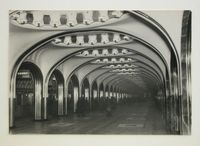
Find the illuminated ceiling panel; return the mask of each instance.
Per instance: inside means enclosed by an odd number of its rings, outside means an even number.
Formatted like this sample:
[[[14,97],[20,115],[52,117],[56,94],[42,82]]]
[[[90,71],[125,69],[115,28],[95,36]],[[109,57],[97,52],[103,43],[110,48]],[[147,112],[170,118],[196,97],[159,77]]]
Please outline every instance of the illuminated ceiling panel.
[[[113,64],[102,67],[105,68],[109,68],[107,69],[112,68],[130,68],[137,67],[137,66],[131,63],[125,64],[127,63],[123,64]]]
[[[134,41],[133,39],[126,35],[118,33],[101,31],[95,32],[97,31],[89,31],[91,32],[86,32],[72,33],[74,34],[67,35],[60,37],[57,38],[52,41],[52,44],[56,46],[67,47],[88,47],[93,46],[97,47],[100,46],[104,46],[120,44],[130,43]]]
[[[93,26],[97,26],[99,25],[113,23],[120,20],[127,18],[127,14],[122,11],[111,10],[109,11],[88,11],[84,10],[80,11],[46,11],[48,10],[40,11],[36,10],[33,10],[29,11],[15,11],[11,12],[10,19],[11,19],[11,23],[20,27],[32,29],[45,30],[60,30],[78,28]]]
[[[115,48],[100,48],[102,49],[94,48],[96,49],[89,50],[85,50],[77,54],[76,56],[85,57],[98,57],[113,56],[119,56],[128,55],[132,55],[135,53],[128,51],[130,50],[125,49]]]
[[[132,63],[137,62],[135,60],[131,58],[127,58],[121,57],[116,58],[112,57],[114,58],[104,58],[98,59],[92,62],[92,63],[99,64],[105,64],[106,63],[111,64],[115,64],[118,63],[116,64],[123,63]]]

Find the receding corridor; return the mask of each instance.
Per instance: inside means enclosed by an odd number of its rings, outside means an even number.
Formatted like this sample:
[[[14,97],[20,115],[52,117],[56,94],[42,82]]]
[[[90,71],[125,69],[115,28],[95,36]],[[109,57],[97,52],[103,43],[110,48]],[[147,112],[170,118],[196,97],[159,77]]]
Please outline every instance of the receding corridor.
[[[150,135],[155,134],[175,134],[179,135],[190,134],[191,130],[191,67],[190,63],[191,41],[191,11],[175,11],[171,12],[159,11],[110,10],[81,10],[71,11],[65,10],[61,11],[31,10],[17,10],[9,12],[9,59],[9,75],[10,79],[9,110],[9,129],[11,134],[128,134],[146,134]]]
[[[167,134],[164,124],[164,120],[162,119],[161,114],[159,110],[155,105],[154,101],[146,101],[144,102],[136,102],[132,104],[126,105],[122,105],[118,106],[116,110],[113,113],[111,117],[107,117],[104,112],[92,112],[83,117],[78,117],[77,115],[66,117],[60,117],[56,119],[49,120],[45,122],[40,122],[28,120],[18,120],[16,124],[18,126],[10,131],[13,133],[27,134],[29,133],[33,134],[35,133],[42,134]]]

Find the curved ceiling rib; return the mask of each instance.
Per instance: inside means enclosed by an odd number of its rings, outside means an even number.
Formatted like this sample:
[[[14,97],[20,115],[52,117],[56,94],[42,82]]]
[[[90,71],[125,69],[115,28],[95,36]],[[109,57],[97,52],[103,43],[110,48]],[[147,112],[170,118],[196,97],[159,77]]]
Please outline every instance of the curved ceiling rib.
[[[162,81],[162,77],[160,76],[159,75],[155,70],[151,68],[149,69],[148,69],[144,67],[139,66],[135,66],[135,67],[130,67],[134,69],[134,68],[137,70],[135,71],[140,71],[140,69],[147,71],[148,71],[154,76],[158,78],[161,83]],[[103,68],[108,65],[103,65],[101,66],[96,68],[87,73],[85,76],[87,76],[92,73],[92,72],[97,71],[101,69],[102,69],[103,66]],[[121,69],[117,67],[115,68],[108,68],[106,69],[111,69],[109,70],[108,71],[112,70],[113,69]],[[146,67],[149,67],[147,64]]]
[[[81,68],[85,65],[88,65],[88,62],[87,62],[83,64],[82,64],[76,68],[71,72],[71,75],[75,73],[73,72],[75,72]],[[94,70],[99,69],[103,66],[107,65],[105,64],[101,66],[96,68],[96,69],[94,68],[93,71],[96,71]],[[162,77],[161,78],[160,76],[159,81],[162,82]],[[90,73],[92,72],[90,71],[89,73],[85,75],[85,77]],[[154,72],[154,76],[156,76],[155,74]],[[157,77],[157,79],[159,75],[157,74],[158,75]],[[90,62],[90,61],[89,60],[89,62]],[[143,68],[143,67],[142,66],[142,68]],[[148,69],[147,68],[147,70],[148,70]],[[152,71],[151,70],[151,72],[152,72]],[[69,75],[69,77],[70,77],[70,76]],[[83,80],[83,79],[82,78],[82,80]]]
[[[63,58],[53,66],[51,70],[50,68],[50,74],[52,71],[53,70],[59,65],[66,61],[66,58]],[[162,62],[164,62],[166,66],[167,69],[167,67],[166,62],[162,55],[159,53],[157,52],[159,51],[155,51],[155,48],[151,46],[156,54],[162,58]],[[102,31],[101,29],[99,30],[100,29],[96,30],[93,29],[91,32]],[[119,33],[123,33],[124,32],[114,31],[115,32]],[[65,34],[61,34],[61,37],[65,36]],[[129,36],[133,37],[133,36],[129,34],[125,34],[125,35],[129,35]],[[110,30],[104,29],[104,31],[108,31]],[[145,41],[142,42],[143,44]],[[86,31],[81,31],[84,32]],[[80,31],[79,33],[81,33]],[[146,44],[148,42],[145,43]],[[76,53],[78,53],[77,51]],[[88,33],[88,30],[87,31]]]
[[[114,10],[110,11],[91,11],[86,10],[74,11],[46,11],[48,10],[42,11],[33,10],[31,11],[15,11],[10,14],[11,16],[11,23],[17,26],[30,29],[43,30],[59,30],[72,29],[76,28],[77,29],[94,27],[100,25],[104,25],[114,23],[120,20],[123,20],[127,18],[127,14],[123,11],[118,11]]]
[[[123,90],[129,93],[133,93],[134,95],[134,92],[139,91],[141,91],[146,90],[146,89],[142,87],[142,88],[138,85],[137,85],[129,80],[126,80],[122,78],[118,79],[114,79],[112,83],[112,86],[116,86],[122,90]],[[136,89],[138,90],[133,90]]]
[[[156,80],[158,80],[154,78],[153,80],[151,75],[150,77],[148,73],[141,73],[140,76],[134,75],[136,76],[124,76],[120,75],[122,76],[118,75],[116,78],[120,76],[121,77],[125,79],[130,79],[130,80],[135,79],[142,78],[140,77],[145,78],[152,81],[152,85],[155,81]],[[102,80],[103,83],[105,80],[105,84],[109,83],[110,80],[108,79],[113,76],[109,76],[108,78]]]
[[[71,75],[76,71],[82,67],[92,61],[89,61],[87,62],[83,64],[82,64],[76,68],[72,71]],[[148,66],[150,65],[145,64],[147,63],[141,62],[142,63],[147,65]],[[159,76],[157,72],[154,70],[155,73]],[[160,80],[164,79],[162,78],[164,77],[160,77]],[[154,69],[152,67],[149,68]],[[137,60],[137,62],[138,62],[138,61]],[[102,66],[103,66],[103,65],[102,64]],[[94,68],[94,70],[95,70],[95,69]]]
[[[178,67],[179,65],[179,61],[180,63],[178,55],[177,50],[170,36],[166,30],[165,31],[164,27],[160,26],[162,25],[160,24],[154,19],[143,12],[139,11],[127,11],[129,12],[135,16],[136,16],[141,19],[152,25],[154,28],[155,29],[159,31],[160,32],[159,34],[164,36],[164,37],[173,51],[175,56],[176,56],[177,64]]]
[[[154,80],[158,80],[158,82],[162,83],[162,79],[161,81],[160,79],[156,74],[149,70],[142,67],[137,67],[135,68],[140,69],[140,73],[143,73],[141,71],[145,72],[146,73],[147,73],[154,78],[156,79]],[[90,71],[90,72],[86,74],[84,78],[83,77],[83,81],[85,77],[86,78],[88,76],[90,75],[88,74],[92,74],[91,73],[96,71],[97,73],[100,69],[101,71],[102,66],[100,67],[98,67]],[[111,69],[109,69],[105,72],[107,73],[113,70]],[[114,72],[113,74],[115,74]]]
[[[69,42],[76,45],[74,47],[80,47],[82,52],[84,50],[88,50],[99,47],[108,47],[111,45],[118,46],[116,45],[122,46],[125,44],[129,44],[127,45],[133,44],[136,42],[141,44],[145,46],[147,50],[149,50],[159,58],[160,60],[164,65],[166,69],[166,72],[169,72],[169,63],[168,65],[166,59],[163,55],[159,50],[159,48],[157,48],[148,42],[148,40],[142,40],[144,39],[138,37],[133,34],[126,33],[126,32],[113,29],[99,28],[88,28],[90,27],[82,29],[76,30],[70,30],[70,29],[66,32],[60,32],[57,34],[50,36],[47,38],[39,42],[24,52],[18,59],[15,63],[15,67],[16,66],[13,70],[12,75],[11,82],[15,82],[16,72],[17,72],[20,65],[23,61],[28,56],[43,46],[47,44],[50,44],[55,46],[55,48],[64,45],[68,45],[68,41]],[[53,71],[66,61],[75,55],[80,52],[80,48],[79,50],[74,50],[74,52],[69,54],[65,57],[61,58],[50,67],[50,69],[47,74],[44,81],[45,85],[48,83],[49,78]],[[148,20],[153,22],[150,23],[154,24],[155,23],[154,27],[163,33],[166,38],[168,42],[171,46],[172,50],[174,49],[173,43],[170,39],[166,32],[165,32],[161,26],[156,27],[157,23],[153,21],[152,20]],[[94,37],[96,34],[95,38],[98,38],[97,34],[101,34],[101,41],[100,39],[99,44],[98,46],[98,42],[96,39],[97,46],[94,46],[94,42],[90,42],[89,46],[85,44],[85,39],[87,38]],[[153,72],[143,67],[147,74],[153,77],[155,74],[155,78],[158,78],[160,75],[157,71],[153,70]],[[16,12],[14,13],[20,16],[15,16],[15,18],[13,18],[13,21],[17,21],[19,23],[21,15],[21,13]],[[144,17],[143,15],[137,14],[139,12],[125,11],[129,14],[134,14],[132,15],[137,16]],[[157,63],[155,63],[155,66],[157,66],[163,76],[167,74],[162,71]],[[57,29],[59,27],[55,25],[55,22],[52,22],[51,28],[53,25],[53,28]],[[120,44],[118,41],[114,41],[114,39],[116,35],[118,39],[122,41]],[[76,35],[74,42],[72,36]],[[40,27],[41,26],[36,23],[36,27]],[[145,57],[148,61],[148,57],[143,54]],[[148,21],[146,17],[144,21]],[[11,86],[11,90],[15,90]],[[143,62],[143,59],[138,61]],[[12,13],[10,17],[14,16],[13,15]],[[35,24],[35,21],[31,23]],[[111,35],[113,38],[109,38]],[[109,43],[110,40],[112,40],[110,44]],[[131,55],[132,58],[135,55]],[[154,68],[151,65],[150,68]],[[162,79],[162,78],[166,79],[163,77],[159,77]],[[69,36],[70,38],[72,40],[69,40]],[[73,47],[73,45],[72,46],[69,47]],[[18,20],[19,17],[19,22]]]
[[[145,70],[145,68],[141,68],[143,69],[139,71],[142,71],[147,73],[147,72],[149,73],[148,74],[150,75],[161,83],[161,81],[155,74],[150,71],[149,72]],[[97,70],[101,68],[98,68],[93,70],[92,71],[85,75],[85,77],[83,79],[87,77],[88,75],[89,77],[89,74],[96,71],[97,72],[99,71]],[[110,72],[111,69],[107,71],[108,72]]]
[[[119,87],[120,89],[130,93],[133,93],[133,95],[136,90],[142,92],[140,91],[144,91],[147,90],[143,87],[138,86],[140,85],[136,85],[136,83],[133,83],[129,80],[119,79],[120,80],[115,79],[117,80],[114,80],[113,84],[111,85]]]
[[[108,82],[109,78],[118,78],[120,75],[116,75],[110,74],[111,75],[103,76],[105,77],[101,79],[101,82],[104,82],[104,80],[107,80]],[[102,77],[100,76],[107,75],[103,73],[98,76],[97,77],[95,80],[97,80],[97,78]],[[112,80],[113,79],[111,79],[111,80]]]
[[[115,82],[121,82],[122,81],[129,82],[132,80],[122,77],[123,76],[119,76],[115,77],[108,77],[107,80],[105,80],[102,82],[106,81],[105,84],[106,85],[114,85]],[[139,84],[136,82],[132,82],[132,84],[138,86],[140,88],[145,86],[143,84],[143,86]],[[120,87],[123,88],[123,86]],[[126,88],[126,85],[125,86]]]
[[[99,58],[95,58],[92,60],[94,60]],[[90,62],[89,60],[87,63],[86,61],[86,64]],[[79,66],[81,67],[85,64],[81,65]],[[158,67],[158,66],[154,63],[157,67]],[[151,60],[152,62],[154,61],[152,60]],[[144,61],[143,64],[145,64]],[[133,55],[132,54],[132,56],[133,56]],[[102,56],[102,58],[103,58],[103,57]],[[105,58],[106,58],[106,57],[105,56]],[[151,68],[152,68],[152,67],[151,66]],[[159,69],[160,71],[160,68]],[[74,72],[74,71],[73,70],[73,72]],[[161,71],[161,73],[162,73],[162,72]]]
[[[109,73],[105,71],[106,72],[103,72],[97,75],[97,77],[92,81],[99,80],[97,79],[102,78],[100,79],[102,83],[103,81],[108,79],[109,77],[113,77],[117,76],[117,75],[110,73]]]
[[[65,59],[69,57],[66,57],[64,58],[60,60],[62,61],[58,61],[60,62],[56,64],[58,65],[54,65],[50,71],[50,73],[45,80],[46,84],[47,82],[49,77],[51,73],[52,71],[53,73],[53,69],[55,69],[59,64],[63,63],[63,61],[67,60]],[[79,51],[75,52],[72,54],[68,56],[71,56],[76,53]],[[97,31],[96,29],[95,31]],[[64,34],[63,33],[63,35],[64,35]]]

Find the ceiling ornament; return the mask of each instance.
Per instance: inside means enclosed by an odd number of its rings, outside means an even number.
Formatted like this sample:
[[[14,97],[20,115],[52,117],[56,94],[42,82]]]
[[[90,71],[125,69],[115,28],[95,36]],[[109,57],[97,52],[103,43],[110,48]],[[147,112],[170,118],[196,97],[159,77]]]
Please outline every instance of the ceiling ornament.
[[[57,46],[68,47],[82,47],[99,46],[104,46],[120,44],[129,43],[133,42],[134,40],[128,36],[123,34],[106,32],[84,32],[80,33],[75,33],[71,35],[68,35],[56,38],[53,41],[52,39],[52,44]],[[114,38],[115,35],[118,35],[120,38],[117,42]],[[123,54],[126,54],[128,50],[124,49],[122,51]],[[117,50],[113,50],[113,54],[117,54],[118,53]],[[60,41],[57,41],[58,40]]]
[[[120,56],[127,55],[131,55],[136,54],[126,49],[116,48],[98,48],[100,49],[96,48],[98,49],[95,48],[94,50],[85,50],[77,54],[76,56],[83,57],[98,57],[113,56]],[[112,62],[116,62],[116,58],[112,58],[111,60]],[[55,42],[60,42],[59,40],[55,40]]]
[[[96,60],[90,63],[101,64],[107,63],[112,64],[127,63],[133,63],[136,61],[134,59],[130,58],[125,58],[122,57],[118,58],[101,58]]]
[[[120,20],[125,18],[129,16],[123,11],[118,11],[114,10],[110,11],[89,11],[85,10],[79,11],[57,11],[37,10],[33,10],[31,11],[14,11],[10,16],[11,23],[20,27],[32,29],[47,30],[63,30],[68,29],[81,28],[91,26],[100,26],[98,25],[113,23]]]

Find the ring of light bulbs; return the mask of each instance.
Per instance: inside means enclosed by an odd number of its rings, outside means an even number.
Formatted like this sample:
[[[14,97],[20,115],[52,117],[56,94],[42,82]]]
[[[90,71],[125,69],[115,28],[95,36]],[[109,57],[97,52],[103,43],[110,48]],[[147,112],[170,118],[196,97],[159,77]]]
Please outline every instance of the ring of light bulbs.
[[[98,57],[113,56],[119,56],[128,55],[132,55],[136,53],[131,52],[128,50],[124,48],[123,49],[117,48],[100,48],[102,49],[94,48],[96,49],[89,50],[85,50],[77,54],[76,56],[83,57]]]
[[[49,11],[45,10],[41,11],[37,10],[32,10],[34,11],[17,11],[13,13],[10,15],[10,19],[13,24],[18,26],[20,27],[32,29],[51,30],[59,30],[77,28],[90,26],[94,26],[104,24],[112,23],[114,22],[122,19],[122,17],[127,17],[124,11],[115,11],[117,10],[108,11],[102,10],[104,11],[87,11],[89,10],[81,11]],[[81,21],[77,20],[78,16],[81,16]],[[48,18],[48,23],[44,20]],[[63,19],[65,23],[62,23],[64,22],[60,20]],[[94,14],[97,13],[96,15]]]
[[[107,32],[97,32],[93,31],[95,32],[90,32],[80,33],[76,34],[76,33],[73,34],[60,37],[54,39],[51,43],[56,46],[65,47],[89,47],[93,46],[97,47],[100,46],[104,46],[120,44],[129,43],[133,42],[133,39],[128,36],[129,35],[124,35],[119,33]],[[98,40],[97,36],[100,36],[99,40]],[[87,42],[86,40],[87,38]]]
[[[136,61],[134,59],[127,57],[128,58],[122,57],[118,57],[120,58],[111,57],[113,58],[104,58],[96,59],[96,60],[91,62],[91,63],[98,64],[106,64],[104,63],[108,64],[112,64],[127,63],[133,63]]]

